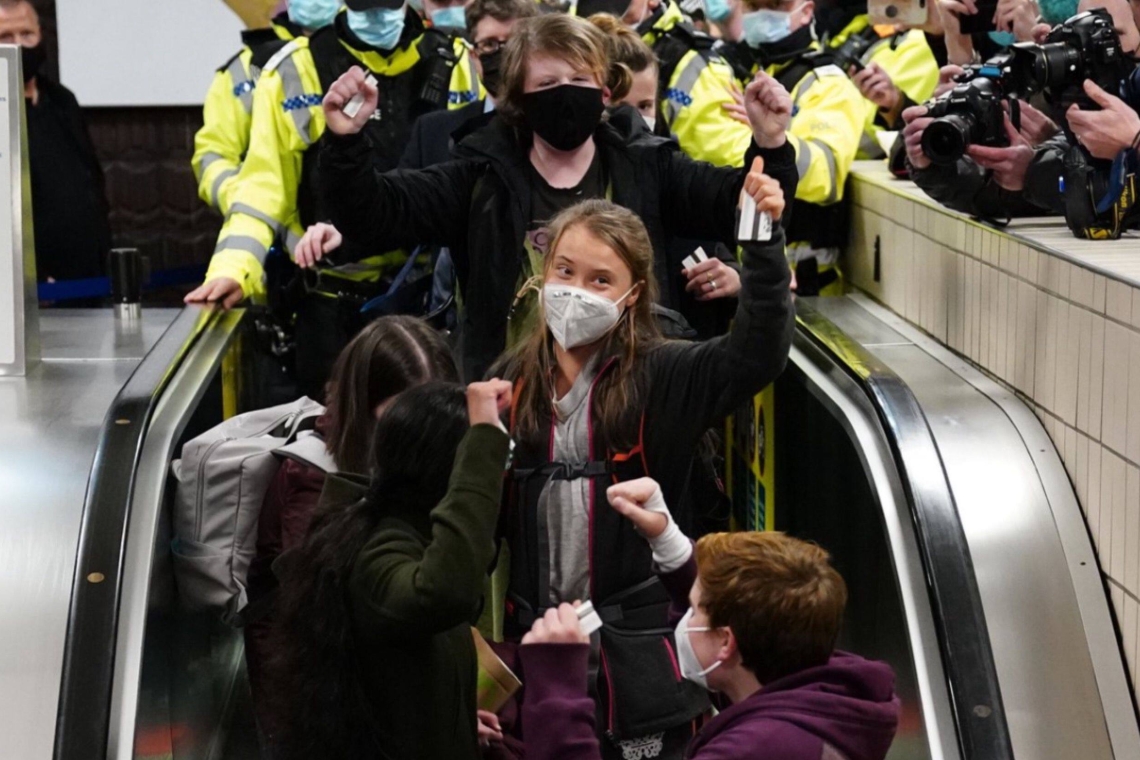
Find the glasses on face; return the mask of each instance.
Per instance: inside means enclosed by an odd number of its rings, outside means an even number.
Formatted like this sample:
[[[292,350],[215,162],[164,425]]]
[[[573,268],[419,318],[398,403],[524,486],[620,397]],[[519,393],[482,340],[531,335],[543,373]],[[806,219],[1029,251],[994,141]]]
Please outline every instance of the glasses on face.
[[[493,54],[501,50],[506,43],[506,40],[493,38],[489,38],[475,42],[473,47],[476,54],[480,57]]]

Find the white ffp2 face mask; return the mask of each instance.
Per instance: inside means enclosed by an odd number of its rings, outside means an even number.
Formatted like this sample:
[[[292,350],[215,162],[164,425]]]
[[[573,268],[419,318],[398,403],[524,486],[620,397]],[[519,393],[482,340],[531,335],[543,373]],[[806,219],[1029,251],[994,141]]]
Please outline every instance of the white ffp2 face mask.
[[[678,624],[675,630],[678,658],[678,662],[682,677],[700,686],[706,690],[710,690],[707,680],[708,674],[715,670],[721,665],[723,661],[718,660],[706,668],[702,668],[689,637],[689,632],[707,632],[714,629],[707,627],[690,627],[689,623],[693,615],[693,611],[691,607]]]
[[[621,318],[622,312],[618,306],[634,291],[633,287],[616,301],[597,295],[576,287],[548,283],[543,289],[543,303],[546,323],[558,344],[567,350],[594,343],[610,332]]]

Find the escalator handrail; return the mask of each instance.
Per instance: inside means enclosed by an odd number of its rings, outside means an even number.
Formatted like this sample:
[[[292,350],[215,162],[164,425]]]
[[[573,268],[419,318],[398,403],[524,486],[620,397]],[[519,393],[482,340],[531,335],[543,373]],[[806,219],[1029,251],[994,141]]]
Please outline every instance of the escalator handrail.
[[[170,380],[200,336],[215,323],[220,313],[214,309],[184,308],[138,365],[112,403],[105,416],[88,483],[79,536],[65,644],[53,757],[57,760],[102,760],[107,752],[124,554],[127,542],[127,527],[136,471],[151,416]]]
[[[903,491],[915,528],[915,533],[938,635],[939,647],[951,699],[957,736],[963,759],[972,760],[1013,760],[1013,751],[985,616],[968,542],[936,443],[919,402],[905,382],[887,366],[803,300],[797,302],[798,332],[830,356],[862,388],[879,418],[902,481]]]

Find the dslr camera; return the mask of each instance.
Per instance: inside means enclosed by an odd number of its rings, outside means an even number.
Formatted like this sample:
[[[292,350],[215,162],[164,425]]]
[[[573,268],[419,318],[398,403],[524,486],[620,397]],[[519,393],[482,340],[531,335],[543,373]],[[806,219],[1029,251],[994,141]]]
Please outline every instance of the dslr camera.
[[[1026,95],[1044,91],[1053,104],[1064,110],[1076,102],[1081,108],[1096,107],[1083,91],[1083,82],[1090,79],[1106,91],[1115,94],[1119,92],[1122,80],[1128,77],[1135,65],[1123,53],[1111,14],[1105,9],[1099,8],[1076,15],[1053,29],[1043,44],[1019,43],[1011,47],[1013,58],[1012,68],[1017,77],[1019,94]]]
[[[959,76],[953,89],[927,104],[928,115],[934,119],[922,135],[922,151],[936,165],[952,165],[961,158],[971,144],[1002,148],[1009,144],[1004,125],[1003,99],[1010,96],[1012,54],[1003,54],[982,65],[969,67],[964,74]]]

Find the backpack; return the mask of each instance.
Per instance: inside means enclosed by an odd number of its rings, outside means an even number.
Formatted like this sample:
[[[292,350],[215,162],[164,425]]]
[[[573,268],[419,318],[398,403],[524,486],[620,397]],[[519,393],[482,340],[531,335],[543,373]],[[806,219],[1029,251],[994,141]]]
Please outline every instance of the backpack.
[[[241,625],[241,613],[247,606],[246,579],[256,551],[258,521],[265,495],[283,459],[288,457],[330,473],[337,469],[322,440],[312,429],[325,408],[305,396],[293,402],[236,416],[184,444],[181,459],[172,462],[172,472],[177,481],[172,530],[172,562],[180,596],[189,610],[218,612],[227,624]]]

